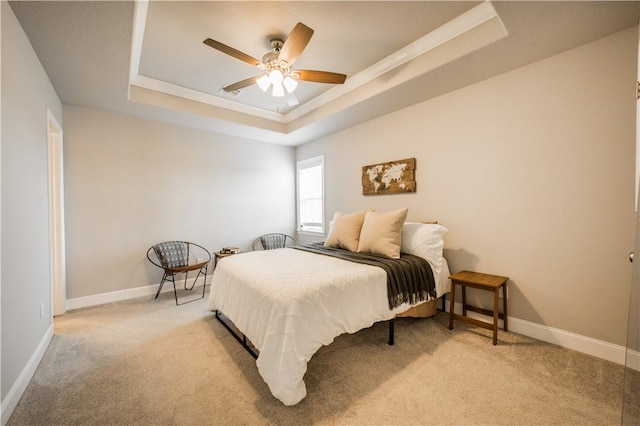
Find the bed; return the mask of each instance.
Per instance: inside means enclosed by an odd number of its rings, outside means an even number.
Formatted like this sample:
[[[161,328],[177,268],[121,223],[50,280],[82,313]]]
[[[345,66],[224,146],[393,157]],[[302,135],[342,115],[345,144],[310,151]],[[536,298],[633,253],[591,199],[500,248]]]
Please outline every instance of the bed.
[[[389,320],[424,302],[404,303],[391,309],[387,290],[388,276],[382,268],[350,261],[296,248],[285,248],[275,250],[250,252],[224,258],[218,264],[213,275],[208,304],[210,310],[223,313],[259,352],[256,363],[260,374],[274,396],[286,405],[295,405],[307,395],[303,378],[309,361],[319,348],[332,342],[334,338],[344,333],[354,333],[379,321]],[[439,234],[429,245],[436,245],[437,256],[421,256],[427,260],[433,275],[435,290],[428,303],[450,291],[449,271],[447,263],[442,254],[442,236],[447,229],[438,225],[430,225],[428,235]],[[411,246],[410,229],[412,225],[405,222],[403,229],[403,250],[417,252],[416,248]],[[425,231],[425,224],[414,224],[415,230]]]

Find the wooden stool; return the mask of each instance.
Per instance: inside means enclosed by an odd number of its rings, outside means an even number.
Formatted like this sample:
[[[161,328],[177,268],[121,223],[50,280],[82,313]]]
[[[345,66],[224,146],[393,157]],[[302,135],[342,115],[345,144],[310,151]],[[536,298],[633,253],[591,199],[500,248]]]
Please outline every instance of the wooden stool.
[[[450,303],[450,308],[449,329],[453,330],[453,321],[455,319],[481,327],[491,330],[493,330],[493,345],[497,345],[498,318],[503,319],[503,329],[508,332],[507,315],[507,305],[506,284],[509,279],[508,277],[492,275],[468,271],[462,271],[448,277],[452,280]],[[483,290],[493,291],[494,295],[494,302],[493,311],[488,310],[466,304],[466,286]],[[462,315],[454,313],[455,291],[456,284],[461,285],[462,295]],[[467,310],[490,316],[493,316],[493,324],[467,317]],[[502,288],[503,294],[503,313],[499,313],[499,290]]]

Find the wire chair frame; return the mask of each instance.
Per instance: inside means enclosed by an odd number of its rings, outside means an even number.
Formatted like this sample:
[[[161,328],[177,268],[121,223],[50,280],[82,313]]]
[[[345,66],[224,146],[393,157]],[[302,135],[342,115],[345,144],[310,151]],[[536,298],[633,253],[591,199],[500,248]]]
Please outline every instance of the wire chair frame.
[[[154,299],[157,299],[166,281],[172,281],[176,306],[204,298],[206,287],[206,281],[208,266],[212,258],[211,254],[207,249],[200,245],[195,243],[184,241],[169,241],[156,244],[148,249],[146,256],[151,263],[164,271],[162,279]],[[185,290],[190,291],[194,289],[200,276],[203,275],[203,292],[201,297],[181,303],[178,300],[175,277],[179,273],[185,273],[184,284]],[[192,247],[196,247],[202,251],[204,261],[189,265],[189,257]],[[197,270],[198,273],[191,287],[187,287],[188,272]],[[155,254],[156,261],[150,256],[152,252]]]
[[[280,233],[268,233],[270,234],[265,234],[257,238],[253,241],[252,247],[254,251],[261,249],[264,250],[269,250],[281,248],[286,248],[288,241],[290,244],[288,245],[297,245],[296,239],[288,235]]]

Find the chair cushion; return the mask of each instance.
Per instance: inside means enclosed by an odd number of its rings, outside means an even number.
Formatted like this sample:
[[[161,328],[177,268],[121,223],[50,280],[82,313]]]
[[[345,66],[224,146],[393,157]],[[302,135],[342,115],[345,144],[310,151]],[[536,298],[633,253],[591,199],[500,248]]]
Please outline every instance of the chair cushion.
[[[268,250],[280,248],[284,248],[286,241],[286,235],[282,234],[268,234],[260,237],[261,243],[264,249]]]
[[[178,241],[171,241],[169,242],[164,242],[156,244],[153,248],[155,253],[163,268],[174,268],[188,265],[188,247],[186,242]]]

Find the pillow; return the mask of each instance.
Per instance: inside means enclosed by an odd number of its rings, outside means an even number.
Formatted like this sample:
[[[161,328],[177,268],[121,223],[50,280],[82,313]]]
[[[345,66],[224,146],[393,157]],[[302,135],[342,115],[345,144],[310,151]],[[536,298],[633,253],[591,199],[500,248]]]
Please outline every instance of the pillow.
[[[379,213],[375,211],[368,211],[365,215],[360,237],[358,252],[368,252],[396,259],[400,257],[400,253],[402,232],[402,227],[405,221],[409,209],[405,208],[400,210],[386,213]]]
[[[366,211],[362,210],[351,214],[347,214],[337,211],[334,216],[329,234],[324,244],[327,247],[331,247],[342,248],[351,251],[356,251],[358,248],[361,230],[363,223]]]
[[[442,237],[448,232],[447,228],[436,223],[424,223],[406,222],[403,227],[402,231],[401,252],[418,256],[423,258],[429,262],[434,272],[439,273],[442,269],[442,258],[444,242]]]

